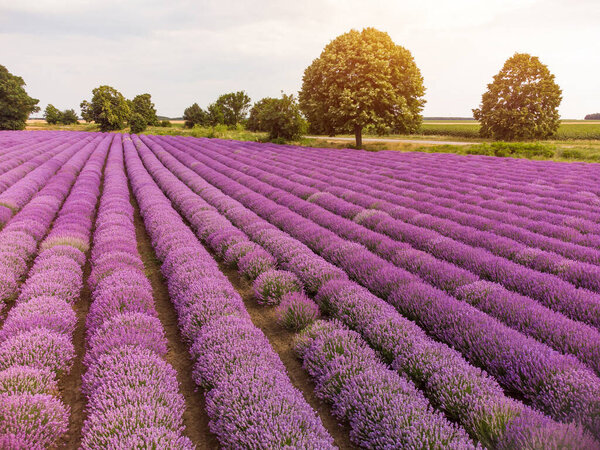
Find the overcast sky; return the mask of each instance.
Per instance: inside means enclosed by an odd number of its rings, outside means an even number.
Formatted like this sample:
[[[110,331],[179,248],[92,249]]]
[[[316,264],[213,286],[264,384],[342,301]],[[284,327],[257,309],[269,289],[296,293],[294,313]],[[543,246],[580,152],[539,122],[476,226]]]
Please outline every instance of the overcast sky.
[[[372,26],[389,33],[394,41],[410,50],[424,77],[427,90],[424,116],[471,116],[471,108],[478,106],[483,91],[507,58],[516,52],[527,52],[537,56],[549,67],[564,92],[560,111],[563,118],[582,118],[586,113],[600,112],[600,0],[432,0],[414,1],[302,0],[218,1],[196,0],[0,0],[0,63],[25,80],[29,94],[39,100],[43,109],[49,102],[60,108],[77,108],[82,99],[90,98],[92,88],[108,83],[129,98],[144,92],[151,93],[159,114],[173,117],[182,115],[184,108],[195,102],[204,107],[222,93],[244,89],[253,99],[299,91],[303,71],[331,40],[348,30]]]

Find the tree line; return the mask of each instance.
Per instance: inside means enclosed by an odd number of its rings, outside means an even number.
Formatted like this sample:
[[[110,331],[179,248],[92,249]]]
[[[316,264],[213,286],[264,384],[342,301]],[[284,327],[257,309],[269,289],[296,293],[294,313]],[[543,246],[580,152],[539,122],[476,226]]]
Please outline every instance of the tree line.
[[[298,98],[282,93],[279,98],[268,97],[251,104],[251,99],[243,90],[224,94],[204,108],[195,103],[185,109],[183,116],[186,127],[224,125],[235,128],[241,124],[250,130],[268,132],[270,139],[295,139],[307,132],[331,135],[346,133],[354,134],[357,146],[361,147],[363,131],[380,134],[410,134],[418,132],[423,119],[421,113],[425,103],[425,88],[422,75],[409,50],[394,43],[387,33],[371,28],[352,30],[339,36],[325,46],[322,53],[305,69]],[[558,108],[562,99],[562,92],[550,70],[537,57],[524,53],[516,53],[508,59],[482,95],[481,105],[473,110],[473,116],[481,123],[480,135],[498,140],[527,140],[548,138],[555,134],[560,124]],[[129,100],[111,86],[100,86],[92,91],[92,99],[81,102],[82,117],[87,121],[94,121],[105,131],[120,129],[127,123],[133,132],[140,132],[150,125],[160,125],[150,94],[141,94]],[[22,128],[29,114],[38,110],[38,101],[27,96],[23,88],[24,82],[0,65],[0,128]],[[59,111],[50,104],[46,109],[45,119],[59,123],[73,119],[73,110]],[[5,114],[5,105],[12,103],[18,114]],[[595,118],[599,115],[587,115],[586,119]]]

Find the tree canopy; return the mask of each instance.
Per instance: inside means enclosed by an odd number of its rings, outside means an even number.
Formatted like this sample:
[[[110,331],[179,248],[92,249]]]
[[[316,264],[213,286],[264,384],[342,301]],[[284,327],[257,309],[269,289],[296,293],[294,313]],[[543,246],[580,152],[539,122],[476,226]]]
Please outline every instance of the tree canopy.
[[[594,113],[590,114],[588,114],[583,118],[586,120],[600,120],[600,113]]]
[[[192,128],[196,125],[206,125],[208,121],[208,116],[207,112],[202,109],[197,103],[195,103],[184,110],[183,118],[185,122],[184,121],[184,126],[188,128]]]
[[[47,123],[50,124],[57,124],[59,123],[61,118],[61,114],[60,110],[51,104],[48,104],[44,112],[44,117]]]
[[[239,91],[237,92],[233,92],[221,95],[215,103],[221,111],[223,118],[223,123],[232,126],[236,125],[245,119],[251,103],[250,97],[243,91]]]
[[[263,98],[252,107],[248,121],[247,128],[252,131],[262,131],[269,132],[269,139],[283,139],[288,140],[300,138],[306,127],[306,122],[302,116],[300,110],[297,100],[291,95],[286,95],[282,93],[281,99],[273,98]]]
[[[114,88],[106,85],[102,85],[92,91],[93,96],[91,102],[83,101],[80,105],[82,111],[82,115],[86,121],[89,119],[99,124],[101,131],[107,131],[123,129],[130,115],[130,108],[127,101],[123,95]]]
[[[388,130],[399,133],[411,133],[417,130],[422,120],[421,111],[425,102],[423,98],[425,91],[421,74],[410,52],[403,47],[395,44],[387,33],[371,28],[367,28],[360,31],[352,30],[336,38],[326,46],[321,54],[304,72],[302,88],[299,97],[301,108],[313,128],[328,134],[340,132],[354,132],[357,146],[362,146],[362,129],[369,124],[381,132]]]
[[[482,102],[479,108],[473,110],[474,118],[480,121],[481,125],[480,132],[483,137],[489,137],[500,140],[519,140],[542,139],[549,137],[556,133],[560,124],[558,108],[562,99],[560,87],[556,84],[554,75],[550,72],[547,66],[540,62],[539,58],[525,53],[516,53],[507,60],[498,74],[494,76],[492,83],[488,84],[488,89],[482,96]]]
[[[157,117],[157,113],[154,104],[151,99],[151,95],[148,93],[135,96],[131,102],[130,108],[132,115],[136,113],[141,115],[149,126],[154,126],[158,125],[159,121]]]
[[[41,110],[37,105],[40,100],[30,97],[24,89],[25,83],[21,77],[12,74],[2,65],[0,65],[0,129],[17,130],[24,129],[28,118],[31,113]]]

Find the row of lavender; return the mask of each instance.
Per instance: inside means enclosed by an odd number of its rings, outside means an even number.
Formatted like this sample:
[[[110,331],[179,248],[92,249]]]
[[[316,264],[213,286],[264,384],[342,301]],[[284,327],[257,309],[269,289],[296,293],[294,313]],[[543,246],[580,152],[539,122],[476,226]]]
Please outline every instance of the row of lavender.
[[[596,209],[592,205],[597,204],[597,196],[592,194],[596,199],[588,197],[584,204],[574,209],[565,208],[551,212],[552,208],[547,204],[553,200],[546,196],[555,194],[542,191],[530,200],[526,200],[526,195],[522,193],[516,197],[521,199],[518,206],[507,200],[506,190],[515,189],[512,183],[501,182],[505,191],[501,191],[499,196],[490,193],[490,187],[487,181],[499,175],[493,167],[480,167],[478,175],[470,175],[469,180],[480,184],[464,181],[465,177],[452,166],[450,170],[442,163],[433,165],[425,163],[425,168],[420,167],[423,161],[410,162],[410,154],[408,163],[397,170],[390,170],[395,164],[382,158],[361,158],[357,155],[347,155],[343,160],[354,164],[354,169],[361,172],[367,172],[378,180],[399,188],[406,189],[408,194],[417,201],[452,202],[461,211],[476,211],[479,216],[491,218],[499,217],[501,222],[514,223],[526,228],[537,226],[533,231],[554,236],[566,240],[582,241],[585,245],[597,245],[598,239],[589,239],[588,234],[598,230],[597,217],[594,213]],[[581,177],[577,177],[579,189],[593,189],[597,182],[596,179],[587,180]],[[572,165],[562,166],[563,173],[577,172]],[[316,157],[320,154],[316,151],[307,150],[308,154]],[[425,170],[425,175],[419,176],[414,173]],[[568,205],[577,205],[572,200]],[[564,177],[556,175],[557,180]],[[583,218],[581,214],[586,215],[588,219]],[[506,177],[506,173],[499,176]]]
[[[473,447],[464,431],[449,422],[438,412],[434,412],[428,402],[415,386],[387,368],[359,335],[335,323],[317,323],[302,339],[297,348],[305,362],[305,366],[317,384],[317,396],[333,404],[333,412],[340,419],[349,421],[351,428],[351,440],[366,448],[384,447],[393,448],[422,445],[446,447]],[[188,219],[202,240],[229,263],[238,266],[241,273],[254,281],[255,290],[259,302],[277,304],[281,299],[282,293],[298,290],[300,282],[310,291],[332,278],[346,278],[342,272],[332,268],[323,272],[297,270],[298,277],[293,273],[283,270],[271,270],[276,261],[273,255],[257,244],[207,203],[203,204],[204,210],[197,211],[202,202],[194,192],[162,165],[144,144],[137,141],[139,153],[149,171],[184,217]],[[298,253],[298,246],[281,246],[280,257],[286,252],[287,265],[298,269],[310,262],[307,258],[314,256],[307,248]],[[201,190],[202,181],[190,170],[180,165],[175,169],[200,192],[216,200],[220,192],[205,184]],[[307,307],[312,303],[301,294],[285,297],[278,311],[286,315],[287,301],[300,307]],[[220,194],[221,207],[232,206],[228,211],[232,214],[235,201]],[[237,204],[237,210],[258,226],[261,222]],[[263,222],[263,229],[276,230]],[[336,330],[335,335],[329,335],[328,330]],[[151,141],[149,145],[160,151]],[[290,241],[288,236],[282,244]]]
[[[69,408],[60,399],[58,381],[70,371],[75,354],[72,338],[78,320],[73,305],[78,301],[83,282],[83,267],[86,260],[102,169],[110,138],[98,138],[70,158],[22,211],[11,220],[0,235],[12,238],[13,255],[21,264],[13,267],[13,274],[26,272],[28,261],[36,251],[37,243],[44,238],[59,208],[51,231],[40,245],[40,252],[21,289],[14,307],[10,310],[0,333],[0,441],[2,448],[46,448],[57,445],[69,427]]]
[[[281,167],[285,171],[279,174],[312,187],[325,198],[335,196],[349,200],[355,204],[348,203],[342,210],[346,218],[353,218],[363,207],[383,211],[395,218],[419,227],[432,229],[442,234],[475,247],[482,247],[498,256],[504,257],[531,268],[554,274],[576,285],[597,291],[600,286],[599,269],[597,265],[600,261],[600,251],[594,248],[568,243],[556,238],[550,238],[495,220],[482,218],[478,212],[464,213],[456,210],[452,207],[443,206],[423,199],[421,194],[418,200],[411,197],[406,188],[396,189],[390,185],[389,179],[382,181],[370,174],[359,174],[352,167],[344,168],[338,161],[330,161],[327,157],[313,158],[304,155],[288,154],[283,162],[277,159],[277,153],[250,148],[247,155],[258,158],[271,167]],[[534,223],[533,228],[540,229],[539,223]],[[586,234],[588,238],[595,236],[600,240],[600,236]],[[447,192],[451,186],[446,186],[442,191]],[[430,197],[437,199],[438,195]]]
[[[194,361],[194,380],[207,391],[206,400],[211,429],[225,448],[310,448],[314,449],[333,448],[333,440],[322,424],[315,411],[308,405],[299,391],[293,387],[281,361],[262,332],[252,324],[241,297],[219,269],[217,264],[196,238],[145,169],[132,142],[127,138],[124,143],[127,169],[132,187],[157,256],[162,262],[161,269],[168,283],[169,292],[179,317],[182,333],[190,344],[190,352]],[[207,208],[191,199],[190,207],[201,213]]]
[[[553,429],[556,424],[540,428],[541,416],[525,412],[524,407],[506,398],[495,382],[471,367],[455,352],[442,345],[431,343],[425,344],[428,340],[422,331],[403,319],[392,309],[381,309],[385,302],[361,290],[352,293],[357,296],[354,306],[357,311],[345,310],[343,306],[338,310],[340,319],[345,320],[351,327],[359,329],[369,342],[390,360],[405,361],[396,366],[401,373],[408,374],[425,390],[429,398],[453,418],[460,421],[471,434],[482,442],[517,442],[533,430],[546,429],[541,434],[550,442],[566,430],[561,428]],[[168,143],[173,140],[163,140],[158,147],[155,138],[141,137],[169,168],[249,235],[278,256],[284,267],[295,272],[304,283],[309,292],[316,292],[336,269],[315,255],[301,244],[265,222],[230,198],[216,190],[207,189],[208,184],[196,175],[192,176],[182,165],[178,165],[160,147],[174,153],[189,167],[215,185],[247,204],[256,204],[261,200],[236,183],[222,178],[184,152],[179,152]],[[381,289],[397,274],[392,271],[386,279],[380,280]],[[419,366],[429,360],[431,372]],[[509,424],[514,425],[520,432],[508,432]],[[290,255],[298,255],[291,264]],[[500,419],[500,411],[504,411],[504,419]],[[519,421],[513,421],[514,416],[520,416]],[[442,378],[447,385],[440,384]],[[415,354],[406,355],[407,351]]]
[[[86,320],[87,347],[83,363],[87,370],[83,377],[82,390],[87,397],[88,403],[82,434],[82,449],[111,448],[148,448],[193,449],[193,445],[183,434],[183,413],[186,405],[180,392],[175,370],[165,360],[168,344],[154,305],[152,288],[144,272],[144,266],[137,249],[134,222],[134,210],[131,204],[127,177],[124,170],[122,136],[116,135],[112,143],[105,167],[103,190],[96,222],[91,263],[92,270],[88,282],[92,295],[92,301]]]
[[[279,170],[278,176],[266,171],[266,166],[262,164],[263,170],[238,165],[239,169],[301,198],[308,195],[308,202],[299,199],[288,201],[285,205],[299,214],[333,231],[345,239],[363,244],[379,256],[412,273],[446,292],[470,303],[514,328],[546,343],[559,351],[575,355],[593,369],[600,373],[600,333],[589,326],[572,320],[543,306],[533,299],[510,291],[500,285],[481,280],[473,273],[441,260],[423,251],[416,250],[405,243],[392,242],[391,238],[397,237],[397,233],[389,233],[390,228],[406,230],[406,234],[412,238],[405,239],[412,243],[418,232],[398,220],[383,217],[375,211],[363,208],[339,198],[317,192],[305,185],[282,178],[280,174],[292,176],[291,171]],[[590,317],[595,317],[597,295],[579,290],[580,298],[584,299],[579,306]],[[555,291],[562,287],[562,298],[568,307],[567,300],[574,291],[567,286],[554,284],[550,286]],[[235,161],[241,159],[242,163],[260,166],[260,154],[251,159],[234,154]],[[217,153],[211,157],[231,165],[231,158],[224,158]],[[523,285],[531,289],[532,277],[523,281]],[[579,299],[573,294],[570,302],[575,302]],[[354,221],[348,220],[348,216],[354,217]]]

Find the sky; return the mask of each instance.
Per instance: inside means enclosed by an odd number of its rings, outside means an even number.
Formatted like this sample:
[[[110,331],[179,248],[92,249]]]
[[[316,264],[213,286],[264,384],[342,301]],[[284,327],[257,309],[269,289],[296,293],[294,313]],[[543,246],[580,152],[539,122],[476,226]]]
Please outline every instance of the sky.
[[[560,111],[562,118],[581,119],[586,114],[600,111],[600,0],[424,0],[420,1],[336,0],[217,0],[0,0],[0,62],[11,72],[24,78],[29,95],[39,99],[42,110],[49,102],[61,109],[74,108],[78,111],[80,102],[91,97],[92,88],[105,84],[112,85],[129,98],[147,92],[151,94],[159,115],[171,117],[181,116],[185,108],[195,102],[204,107],[223,93],[244,89],[255,102],[264,97],[297,92],[301,87],[303,71],[335,37],[350,30],[371,27],[387,32],[395,42],[411,52],[424,78],[427,102],[423,112],[426,117],[471,117],[471,109],[479,105],[482,93],[506,60],[516,52],[525,52],[539,57],[550,69],[564,93]]]

